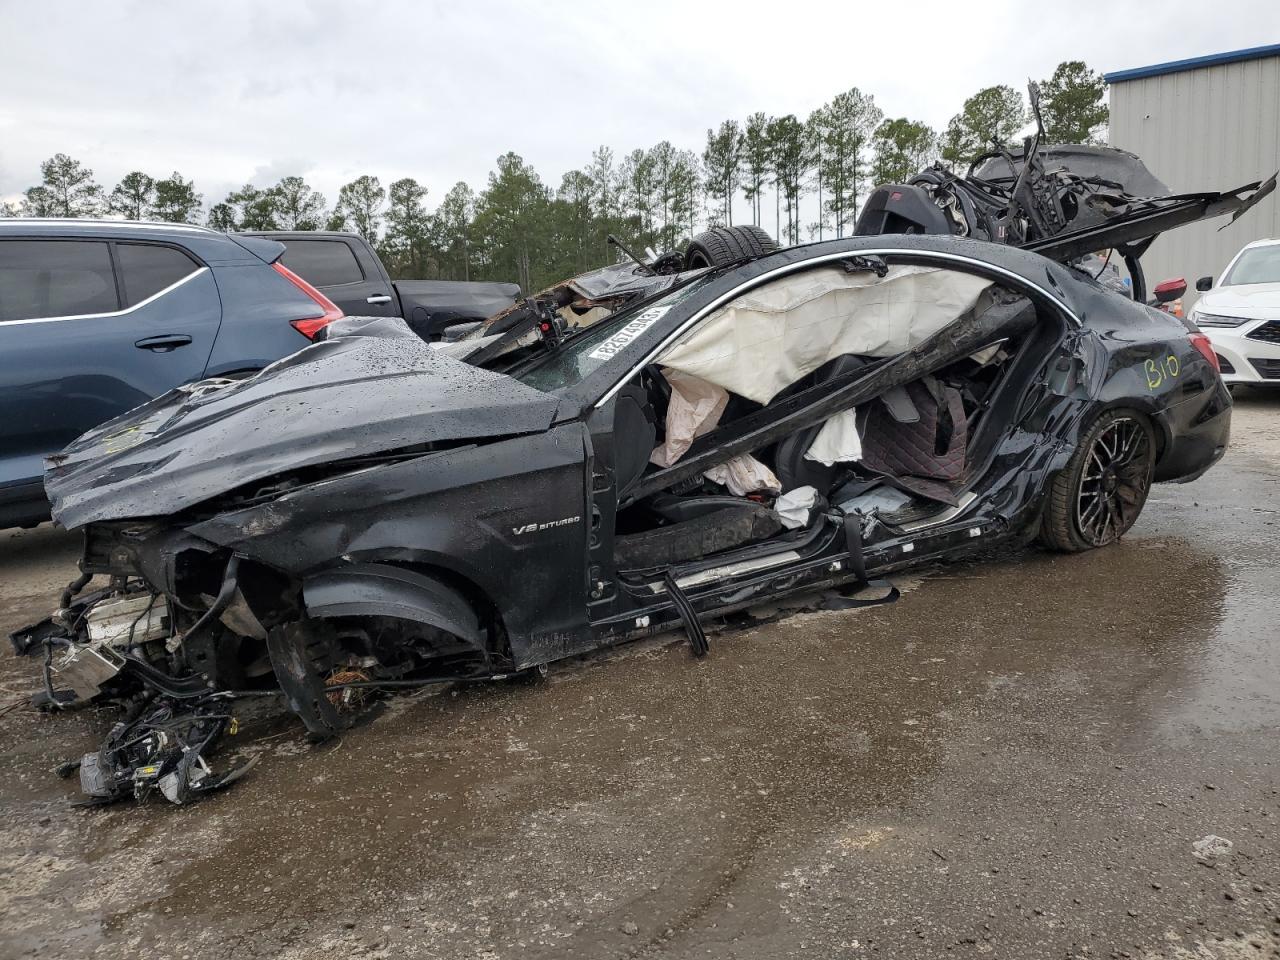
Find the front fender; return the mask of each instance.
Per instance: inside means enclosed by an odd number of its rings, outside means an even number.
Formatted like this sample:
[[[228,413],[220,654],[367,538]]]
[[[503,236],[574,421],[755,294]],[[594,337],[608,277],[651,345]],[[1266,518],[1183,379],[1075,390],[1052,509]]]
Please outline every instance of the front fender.
[[[480,626],[476,613],[461,593],[434,577],[387,564],[355,563],[331,569],[306,578],[303,583],[303,600],[308,616],[317,619],[352,616],[385,616],[422,623],[445,631],[477,646],[481,643]]]

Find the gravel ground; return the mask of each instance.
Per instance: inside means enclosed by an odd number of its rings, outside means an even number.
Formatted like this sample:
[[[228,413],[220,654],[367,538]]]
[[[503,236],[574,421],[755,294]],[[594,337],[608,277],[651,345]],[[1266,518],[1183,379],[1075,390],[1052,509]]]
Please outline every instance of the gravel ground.
[[[380,719],[322,747],[309,746],[291,721],[255,726],[236,739],[263,761],[240,785],[185,809],[157,803],[73,810],[75,784],[52,776],[55,763],[93,747],[112,719],[104,710],[47,718],[22,705],[37,676],[30,663],[0,653],[0,957],[373,957],[498,958],[1059,957],[1219,958],[1280,956],[1280,645],[1276,625],[1280,521],[1280,396],[1246,393],[1237,402],[1231,450],[1221,465],[1192,485],[1158,487],[1136,528],[1119,546],[1069,558],[1031,551],[906,577],[900,603],[860,611],[807,613],[714,637],[711,657],[695,663],[680,642],[649,642],[554,668],[547,680],[396,698]],[[74,569],[76,538],[48,527],[0,534],[0,633],[45,615]],[[1211,834],[1231,841],[1230,853],[1197,858],[1193,844]]]

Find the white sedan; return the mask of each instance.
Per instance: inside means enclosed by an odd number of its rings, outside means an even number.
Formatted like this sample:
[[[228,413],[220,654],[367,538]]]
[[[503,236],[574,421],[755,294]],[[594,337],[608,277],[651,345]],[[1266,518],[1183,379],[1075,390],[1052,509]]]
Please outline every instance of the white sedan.
[[[1264,239],[1248,244],[1233,258],[1215,287],[1209,277],[1201,278],[1195,286],[1205,292],[1191,312],[1191,318],[1209,338],[1220,360],[1222,379],[1229,384],[1280,385],[1280,239]]]

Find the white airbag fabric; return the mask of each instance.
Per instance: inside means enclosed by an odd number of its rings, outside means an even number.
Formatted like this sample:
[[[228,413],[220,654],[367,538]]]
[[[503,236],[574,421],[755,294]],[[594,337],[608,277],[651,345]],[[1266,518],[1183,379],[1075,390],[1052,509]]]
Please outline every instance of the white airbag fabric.
[[[727,390],[763,404],[771,401],[778,392],[839,355],[851,355],[890,357],[911,349],[973,308],[979,294],[992,284],[990,280],[956,271],[909,265],[891,267],[883,279],[869,272],[848,273],[839,266],[817,268],[776,280],[749,292],[709,316],[660,360],[664,366],[705,379]]]
[[[851,462],[860,460],[862,455],[861,441],[856,422],[856,409],[851,409],[840,412],[825,421],[821,429],[804,455],[805,459],[815,461],[829,467],[838,462]]]
[[[741,496],[756,492],[781,493],[781,485],[776,476],[768,467],[748,454],[744,454],[712,467],[703,473],[704,477],[727,488],[732,495]]]
[[[813,486],[805,485],[788,491],[777,498],[773,508],[784,528],[793,530],[807,525],[811,513],[817,502],[818,492]]]
[[[718,423],[728,401],[728,393],[723,389],[700,378],[664,368],[661,372],[671,389],[671,393],[666,414],[664,443],[652,451],[650,461],[661,467],[669,467],[684,455],[695,438],[713,429]]]

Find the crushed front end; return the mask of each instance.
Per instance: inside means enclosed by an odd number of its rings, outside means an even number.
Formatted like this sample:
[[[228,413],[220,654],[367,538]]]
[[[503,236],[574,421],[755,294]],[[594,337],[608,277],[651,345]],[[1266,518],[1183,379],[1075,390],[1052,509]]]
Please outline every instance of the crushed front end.
[[[78,761],[84,792],[97,803],[159,792],[178,803],[235,781],[248,765],[216,773],[207,760],[240,718],[292,710],[316,739],[349,728],[375,690],[496,676],[513,672],[501,622],[460,577],[418,561],[450,553],[457,538],[477,539],[453,500],[475,503],[475,489],[492,490],[504,510],[520,504],[521,479],[509,476],[508,462],[530,463],[530,443],[579,475],[583,450],[547,434],[555,399],[429,348],[400,321],[384,319],[305,349],[248,380],[208,382],[172,392],[84,436],[50,460],[45,482],[57,521],[85,535],[79,577],[67,587],[51,617],[11,636],[16,652],[39,658],[44,681],[36,701],[51,711],[104,702],[122,707],[123,716],[100,749]],[[405,540],[401,514],[420,519],[416,553],[394,548]],[[358,534],[370,539],[364,551],[351,546]],[[294,404],[305,404],[308,416],[292,416]]]
[[[40,660],[43,684],[33,701],[49,710],[72,709],[92,703],[116,705],[123,713],[98,749],[63,767],[67,774],[79,768],[81,788],[90,804],[159,794],[178,805],[232,783],[253,767],[252,759],[216,771],[211,761],[221,743],[246,718],[292,710],[316,739],[346,730],[361,714],[373,689],[492,677],[510,670],[491,655],[478,623],[453,625],[454,633],[422,620],[366,614],[351,585],[365,587],[361,598],[367,605],[397,589],[406,603],[422,585],[414,573],[371,563],[326,576],[303,580],[206,541],[171,523],[99,522],[86,526],[80,577],[64,590],[59,607],[48,619],[11,635],[15,651]],[[337,603],[323,619],[308,616],[330,601]],[[358,615],[341,616],[344,602]],[[103,587],[90,591],[87,584],[106,581]]]
[[[154,791],[179,804],[234,782],[254,765],[249,760],[217,773],[208,763],[223,738],[239,725],[233,707],[237,697],[268,692],[248,679],[257,671],[219,617],[234,604],[245,602],[236,585],[237,560],[207,549],[191,549],[155,524],[105,523],[86,526],[80,577],[63,590],[58,608],[48,619],[11,635],[16,652],[41,658],[43,690],[33,698],[36,704],[55,711],[93,703],[116,703],[124,712],[99,749],[64,767],[64,773],[79,768],[81,787],[91,804],[130,798],[144,799]],[[106,585],[85,593],[94,578],[105,578]],[[249,621],[253,617],[243,605],[238,612]]]

